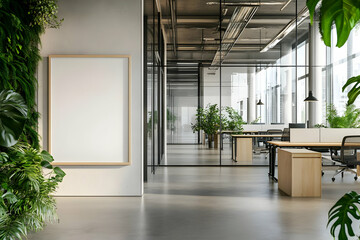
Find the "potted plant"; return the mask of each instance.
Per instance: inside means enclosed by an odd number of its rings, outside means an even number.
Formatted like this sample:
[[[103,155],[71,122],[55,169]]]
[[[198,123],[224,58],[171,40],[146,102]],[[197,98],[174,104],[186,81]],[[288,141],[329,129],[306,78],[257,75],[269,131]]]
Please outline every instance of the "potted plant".
[[[174,131],[175,129],[175,128],[174,124],[177,118],[168,108],[167,110],[167,129],[171,129],[169,130]]]
[[[196,123],[191,125],[193,132],[199,131],[202,130],[205,132],[208,137],[208,141],[209,147],[210,149],[212,146],[212,142],[215,138],[216,134],[220,128],[220,111],[217,105],[218,104],[209,105],[211,104],[209,104],[206,109],[200,108],[197,109],[196,119]]]
[[[347,105],[343,116],[339,116],[336,109],[335,109],[334,105],[329,105],[327,108],[327,119],[330,128],[359,128],[360,126],[360,109],[358,109],[352,104],[348,105]]]

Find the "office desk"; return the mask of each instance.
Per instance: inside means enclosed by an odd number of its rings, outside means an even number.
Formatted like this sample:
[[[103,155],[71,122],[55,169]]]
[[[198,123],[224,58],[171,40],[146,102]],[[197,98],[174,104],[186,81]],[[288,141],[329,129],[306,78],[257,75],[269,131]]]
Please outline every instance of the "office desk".
[[[281,135],[277,135],[273,134],[273,135],[269,134],[263,135],[244,135],[235,134],[231,135],[232,158],[235,162],[240,161],[249,161],[250,158],[252,162],[253,147],[253,143],[252,139],[260,137],[273,139],[271,138],[278,138],[283,136]],[[236,140],[234,144],[234,139]]]
[[[275,168],[276,154],[276,150],[277,148],[286,147],[290,148],[293,147],[301,147],[305,148],[308,147],[317,148],[315,147],[324,148],[340,148],[342,143],[340,142],[310,142],[306,143],[300,142],[277,141],[268,141],[269,147],[269,174],[270,178],[277,182],[277,178],[275,176]]]
[[[220,135],[220,149],[223,150],[223,135],[226,134],[233,135],[231,134],[242,132],[240,133],[244,133],[242,131],[226,130],[222,130],[220,133],[220,131],[216,134],[219,135]]]

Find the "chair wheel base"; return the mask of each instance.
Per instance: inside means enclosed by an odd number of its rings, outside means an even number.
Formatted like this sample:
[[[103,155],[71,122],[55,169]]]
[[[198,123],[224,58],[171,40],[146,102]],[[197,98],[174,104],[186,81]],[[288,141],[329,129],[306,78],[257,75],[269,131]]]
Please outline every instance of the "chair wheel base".
[[[334,176],[332,179],[332,182],[336,181],[335,180]]]
[[[357,181],[358,177],[356,176],[355,175],[354,180]]]
[[[324,176],[324,172],[322,170],[322,176]]]

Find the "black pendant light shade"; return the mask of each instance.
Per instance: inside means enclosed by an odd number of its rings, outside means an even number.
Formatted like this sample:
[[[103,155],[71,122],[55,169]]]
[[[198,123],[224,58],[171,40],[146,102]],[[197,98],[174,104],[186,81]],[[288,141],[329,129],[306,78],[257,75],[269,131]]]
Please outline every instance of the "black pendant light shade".
[[[306,102],[314,102],[318,101],[317,98],[314,97],[311,90],[310,92],[309,90],[309,94],[307,98],[303,100]]]
[[[261,100],[260,98],[258,102],[256,105],[264,105],[264,104]]]

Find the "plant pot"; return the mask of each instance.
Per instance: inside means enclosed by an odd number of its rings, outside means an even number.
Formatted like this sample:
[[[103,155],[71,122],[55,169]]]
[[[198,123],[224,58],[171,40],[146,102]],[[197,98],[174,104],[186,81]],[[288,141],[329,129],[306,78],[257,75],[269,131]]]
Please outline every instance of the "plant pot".
[[[212,135],[208,134],[208,144],[209,148],[212,148]]]
[[[212,135],[215,137],[213,137],[214,141],[214,148],[217,149],[219,144],[219,135],[217,134]]]

